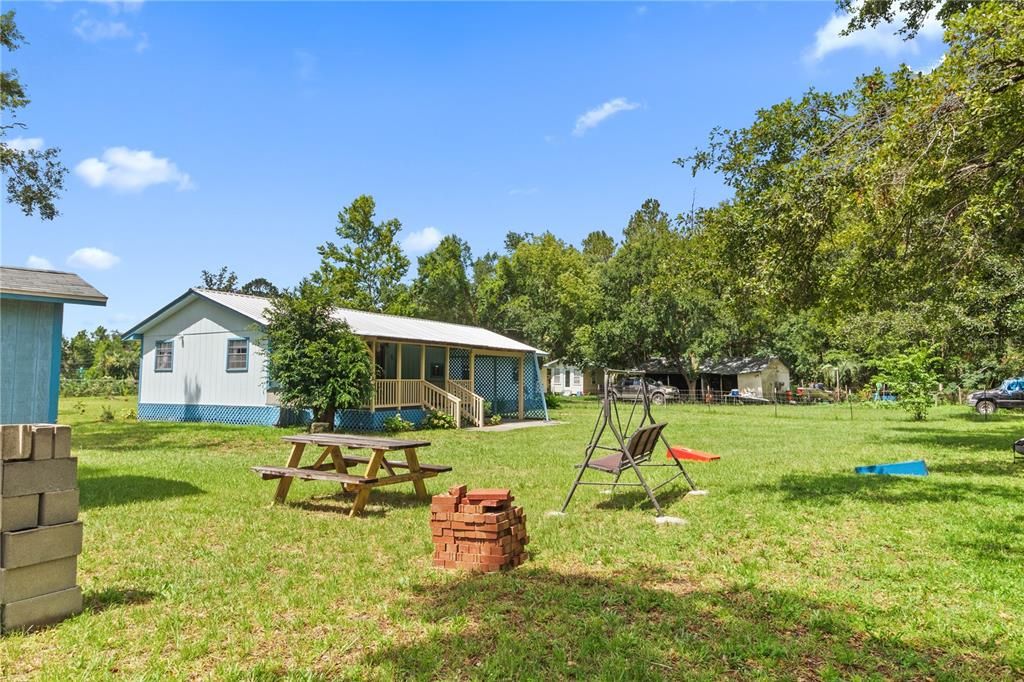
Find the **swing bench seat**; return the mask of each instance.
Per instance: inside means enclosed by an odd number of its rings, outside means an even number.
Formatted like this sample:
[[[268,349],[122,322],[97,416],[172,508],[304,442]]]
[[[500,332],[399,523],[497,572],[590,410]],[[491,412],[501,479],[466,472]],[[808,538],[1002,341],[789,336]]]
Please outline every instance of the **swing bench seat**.
[[[625,470],[650,460],[653,451],[667,423],[650,424],[639,429],[630,437],[624,450],[618,450],[613,454],[597,459],[592,459],[581,465],[577,465],[615,475],[619,475]]]

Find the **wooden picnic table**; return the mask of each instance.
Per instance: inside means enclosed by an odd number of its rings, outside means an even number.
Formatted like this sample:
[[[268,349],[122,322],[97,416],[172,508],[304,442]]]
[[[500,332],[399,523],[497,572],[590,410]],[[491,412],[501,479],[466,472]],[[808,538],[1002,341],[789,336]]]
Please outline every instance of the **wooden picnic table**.
[[[428,441],[413,441],[348,434],[318,433],[286,436],[281,439],[292,444],[291,452],[285,467],[267,466],[256,466],[251,469],[260,474],[264,480],[280,479],[274,497],[274,504],[284,503],[293,480],[326,480],[340,483],[345,490],[357,493],[349,517],[356,516],[363,510],[373,488],[411,481],[419,498],[428,499],[423,480],[451,470],[450,466],[423,464],[418,461],[417,448],[430,446]],[[311,466],[299,467],[300,462],[307,445],[322,447],[323,451]],[[367,449],[373,451],[370,457],[343,454],[342,449],[350,450]],[[350,474],[350,468],[360,464],[367,464],[364,475]],[[404,451],[404,459],[386,459],[386,452]],[[388,475],[382,477],[378,475],[382,466]],[[396,473],[396,469],[406,470],[406,473]]]

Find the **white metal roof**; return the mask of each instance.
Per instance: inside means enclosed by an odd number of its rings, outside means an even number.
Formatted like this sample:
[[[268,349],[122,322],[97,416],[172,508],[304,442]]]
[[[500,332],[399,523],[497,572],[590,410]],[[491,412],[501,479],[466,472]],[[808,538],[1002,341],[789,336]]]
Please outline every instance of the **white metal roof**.
[[[394,315],[339,308],[334,311],[334,316],[345,321],[358,336],[502,350],[545,353],[528,345],[484,328]],[[193,288],[182,297],[131,329],[126,336],[141,332],[159,319],[181,307],[193,293],[237,312],[263,325],[267,323],[265,313],[271,304],[269,299],[257,296]]]

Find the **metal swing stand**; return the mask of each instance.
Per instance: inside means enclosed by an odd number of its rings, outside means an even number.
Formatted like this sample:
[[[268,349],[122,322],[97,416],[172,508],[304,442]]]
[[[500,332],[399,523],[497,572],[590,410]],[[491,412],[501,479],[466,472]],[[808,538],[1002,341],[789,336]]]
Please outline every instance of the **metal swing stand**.
[[[584,461],[576,466],[579,470],[561,509],[561,513],[565,512],[578,486],[591,485],[611,487],[642,487],[653,505],[658,518],[664,515],[654,493],[681,476],[685,478],[692,491],[697,491],[696,484],[678,459],[671,457],[671,463],[658,464],[650,461],[653,451],[659,440],[666,448],[670,447],[663,433],[666,424],[656,422],[651,412],[651,402],[644,371],[604,369],[604,392],[601,409],[590,440],[586,448]],[[622,376],[631,377],[640,377],[640,390],[633,399],[630,413],[624,429],[618,409],[618,398],[611,388],[613,381]],[[674,467],[678,469],[671,478],[653,487],[649,485],[642,472],[640,467]],[[615,475],[612,483],[581,480],[587,468]],[[634,471],[639,483],[620,483],[620,476],[628,470]],[[643,406],[638,428],[626,437],[639,406]],[[615,445],[601,445],[601,439],[606,429],[610,430],[615,440]],[[594,456],[597,451],[605,451],[613,453],[595,460]]]

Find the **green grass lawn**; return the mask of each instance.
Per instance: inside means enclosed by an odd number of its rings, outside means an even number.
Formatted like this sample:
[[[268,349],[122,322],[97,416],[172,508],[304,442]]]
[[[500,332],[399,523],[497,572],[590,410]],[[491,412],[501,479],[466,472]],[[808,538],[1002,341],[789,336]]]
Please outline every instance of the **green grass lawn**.
[[[722,407],[660,407],[671,441],[723,455],[719,462],[688,467],[708,497],[684,496],[685,484],[661,491],[667,513],[687,519],[687,525],[656,526],[649,506],[634,494],[602,495],[599,488],[582,488],[565,517],[546,517],[563,499],[598,410],[594,401],[571,401],[553,414],[563,425],[498,433],[429,431],[422,461],[454,465],[454,472],[428,481],[431,493],[461,482],[473,487],[510,487],[527,512],[531,560],[511,573],[481,576],[432,568],[428,505],[415,499],[409,484],[373,494],[364,518],[346,518],[349,499],[332,497],[332,484],[295,482],[288,507],[269,508],[274,486],[247,470],[255,464],[284,464],[288,454],[277,429],[126,421],[121,416],[132,400],[62,400],[62,422],[73,424],[86,540],[78,567],[87,611],[48,630],[0,639],[0,677],[310,679],[475,678],[498,679],[723,679],[1020,679],[1024,674],[1024,466],[1013,465],[1009,444],[1024,433],[1024,415],[1001,413],[985,422],[965,408],[942,408],[921,424],[896,411],[830,407]],[[925,457],[932,473],[925,478],[855,476],[854,465]],[[100,406],[110,404],[118,418],[111,424],[98,421]]]

